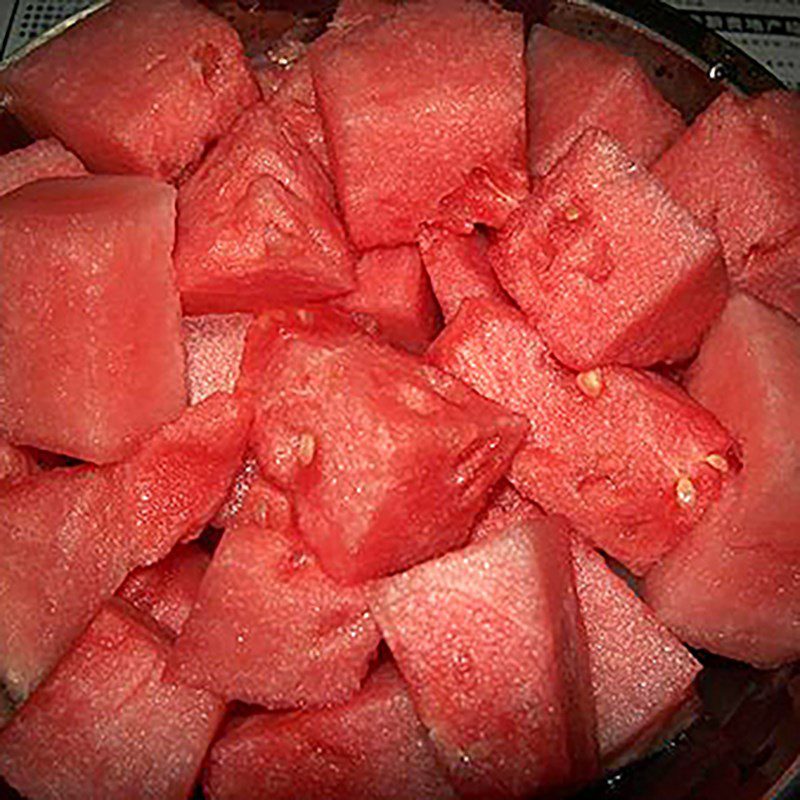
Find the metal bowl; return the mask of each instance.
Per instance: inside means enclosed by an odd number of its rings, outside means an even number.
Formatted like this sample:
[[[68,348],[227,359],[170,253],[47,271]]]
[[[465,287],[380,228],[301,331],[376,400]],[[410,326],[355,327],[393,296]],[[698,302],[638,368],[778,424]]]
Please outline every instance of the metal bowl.
[[[695,725],[650,757],[605,778],[579,795],[580,800],[785,800],[800,798],[800,664],[773,671],[759,671],[735,662],[698,653],[706,668],[698,682],[704,710]],[[725,88],[749,95],[783,86],[771,72],[734,46],[689,18],[655,0],[504,0],[503,5],[524,13],[527,26],[539,20],[568,33],[605,43],[635,57],[668,100],[690,120]],[[319,35],[335,11],[336,1],[205,0],[206,4],[230,20],[239,31],[249,56],[284,63],[303,51],[301,45]],[[8,117],[0,117],[0,152],[23,141],[23,133]],[[108,1],[103,0],[22,49],[28,52]],[[0,798],[15,798],[14,792],[0,790]],[[22,51],[11,58],[25,57]]]

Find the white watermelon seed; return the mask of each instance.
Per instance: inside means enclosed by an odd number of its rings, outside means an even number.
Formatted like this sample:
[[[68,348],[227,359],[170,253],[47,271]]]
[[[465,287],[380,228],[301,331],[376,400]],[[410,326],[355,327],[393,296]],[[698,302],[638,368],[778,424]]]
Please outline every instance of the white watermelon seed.
[[[316,449],[316,442],[314,437],[311,433],[304,432],[299,436],[298,456],[300,461],[303,466],[308,466],[313,461]]]
[[[677,481],[676,488],[676,494],[678,503],[685,506],[691,506],[696,502],[697,492],[695,486],[689,477],[684,476]]]
[[[600,369],[594,369],[578,374],[576,378],[577,385],[581,392],[592,398],[596,398],[601,395],[604,387],[603,377]]]

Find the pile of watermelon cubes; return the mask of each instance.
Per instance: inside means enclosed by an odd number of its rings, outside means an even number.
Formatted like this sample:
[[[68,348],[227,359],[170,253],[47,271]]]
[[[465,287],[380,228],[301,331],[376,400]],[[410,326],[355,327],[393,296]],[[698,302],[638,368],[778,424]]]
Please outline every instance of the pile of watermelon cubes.
[[[525,32],[522,16],[481,0],[344,0],[327,30],[288,65],[248,59],[233,27],[195,0],[116,0],[0,71],[2,102],[36,140],[0,159],[0,777],[29,800],[262,800],[496,800],[565,796],[664,745],[698,716],[698,649],[767,669],[800,659],[800,98],[784,90],[748,98],[724,92],[692,122],[668,105],[633,58],[541,25]]]

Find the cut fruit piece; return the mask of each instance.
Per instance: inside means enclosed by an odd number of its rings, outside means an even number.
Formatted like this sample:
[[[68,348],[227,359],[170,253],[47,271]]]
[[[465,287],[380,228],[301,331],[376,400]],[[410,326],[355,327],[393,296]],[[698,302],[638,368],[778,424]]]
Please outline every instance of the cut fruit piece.
[[[334,301],[334,306],[351,313],[357,321],[363,322],[366,329],[381,334],[386,341],[412,352],[423,352],[438,332],[438,311],[435,299],[417,247],[409,245],[392,248],[378,248],[362,255],[356,266],[357,289],[342,299]]]
[[[490,253],[499,281],[535,323],[559,360],[575,369],[587,369],[604,364],[647,366],[663,361],[678,361],[692,354],[703,333],[721,311],[727,296],[727,284],[719,244],[713,234],[698,225],[687,211],[673,201],[660,183],[629,159],[622,149],[602,131],[592,130],[583,135],[554,169],[536,184],[526,204],[513,213]]]
[[[186,403],[178,301],[171,260],[174,232],[174,189],[148,177],[88,177],[39,180],[0,198],[0,416],[0,428],[9,440],[99,463],[113,462],[131,453],[140,438],[181,413]]]
[[[355,583],[405,568],[464,543],[489,488],[502,476],[525,432],[525,421],[482,398],[452,378],[416,358],[370,338],[346,318],[329,311],[290,310],[262,315],[250,330],[240,384],[255,394],[256,414],[252,440],[264,476],[292,494],[300,531],[328,573],[342,582]]]
[[[36,461],[29,453],[4,441],[0,440],[0,486],[20,480],[38,471]]]
[[[224,713],[224,704],[212,694],[164,683],[160,677],[170,651],[168,639],[119,600],[105,605],[71,651],[0,736],[0,775],[31,800],[188,800],[205,756]]]
[[[213,315],[184,318],[182,322],[183,341],[186,354],[186,376],[190,404],[194,405],[218,391],[232,393],[238,379],[247,330],[253,319],[252,315],[246,314]]]
[[[466,175],[479,168],[503,182],[507,173],[516,174],[524,184],[525,109],[522,16],[473,0],[430,0],[398,7],[397,13],[356,26],[310,52],[311,64],[320,109],[326,129],[334,178],[350,235],[359,249],[415,242],[421,224],[439,216],[441,201],[462,187]]]
[[[221,694],[227,700],[239,700],[273,709],[287,709],[343,703],[359,689],[381,639],[368,610],[361,588],[340,586],[324,573],[294,530],[279,531],[241,522],[227,529],[204,580],[194,610],[177,641],[166,678]]]
[[[427,226],[420,235],[420,244],[423,260],[446,323],[450,321],[457,313],[464,299],[481,297],[502,302],[510,302],[493,272],[487,253],[488,241],[483,233],[476,231],[469,235],[458,235],[446,230]]]
[[[76,177],[86,175],[86,170],[76,156],[69,152],[55,139],[44,139],[36,142],[22,149],[16,150],[0,157],[0,196],[7,194],[29,183],[47,178],[66,177]]]
[[[716,326],[712,329],[687,377],[689,391],[741,435],[744,467],[718,506],[678,549],[648,575],[644,594],[663,621],[685,641],[715,653],[768,668],[800,659],[800,422],[797,411],[800,400],[800,329],[787,317],[744,295],[734,296]]]
[[[0,492],[0,639],[0,683],[3,693],[15,704],[23,703],[32,688],[44,677],[83,630],[105,600],[110,598],[133,568],[163,559],[181,538],[198,534],[220,504],[241,462],[250,423],[250,409],[231,397],[219,395],[187,411],[178,421],[159,430],[127,461],[104,467],[81,467],[41,473]]]
[[[200,585],[211,559],[210,555],[197,543],[177,546],[166,558],[151,566],[136,569],[130,574],[117,592],[117,596],[128,602],[142,613],[148,615],[173,638],[179,634],[188,618],[197,597]]]
[[[176,179],[183,169],[199,159],[205,148],[225,131],[244,108],[256,101],[259,91],[249,71],[236,33],[222,18],[190,0],[117,0],[0,72],[0,93],[4,93],[9,110],[37,137],[55,136],[74,152],[95,172],[144,174],[167,180]]]
[[[548,513],[565,514],[580,533],[640,575],[674,546],[693,527],[718,496],[725,474],[709,462],[711,455],[724,462],[733,441],[715,418],[676,386],[659,377],[623,367],[606,367],[577,375],[557,364],[536,332],[514,308],[484,300],[466,300],[457,316],[428,350],[428,358],[440,368],[462,380],[481,394],[528,418],[530,425],[527,440],[515,457],[509,476],[521,493],[540,504]]]
[[[340,295],[354,288],[353,254],[336,211],[332,184],[306,148],[285,125],[275,120],[269,107],[260,103],[245,113],[180,189],[178,200],[178,235],[174,259],[184,308],[189,314],[223,311],[256,311],[266,306],[317,301]]]
[[[699,116],[689,130],[655,165],[654,170],[677,200],[694,213],[701,223],[715,230],[721,241],[730,278],[734,284],[800,319],[800,131],[800,98],[793,92],[774,91],[749,100],[725,93]]]
[[[575,536],[573,550],[576,585],[582,618],[586,629],[597,718],[598,740],[601,757],[607,768],[615,768],[645,755],[656,745],[666,742],[693,721],[698,705],[693,683],[702,667],[683,646],[656,618],[653,613],[617,575],[613,574],[602,557]]]
[[[394,666],[387,663],[378,668],[369,678],[361,691],[346,704],[309,712],[280,715],[259,714],[233,721],[211,750],[203,784],[205,795],[210,800],[296,800],[300,798],[337,800],[455,800],[455,794],[440,771],[425,730],[417,718],[406,689]]]
[[[369,586],[368,595],[371,609],[405,679],[420,718],[429,730],[441,762],[461,797],[479,800],[518,798],[563,793],[594,777],[597,770],[594,714],[587,647],[575,592],[568,530],[561,520],[522,521],[502,536],[485,540]]]
[[[532,175],[545,175],[589,127],[604,130],[626,150],[632,158],[647,167],[684,133],[685,126],[679,113],[668,104],[650,82],[636,60],[600,43],[582,40],[541,25],[535,25],[529,37],[526,56],[528,76],[529,167]]]

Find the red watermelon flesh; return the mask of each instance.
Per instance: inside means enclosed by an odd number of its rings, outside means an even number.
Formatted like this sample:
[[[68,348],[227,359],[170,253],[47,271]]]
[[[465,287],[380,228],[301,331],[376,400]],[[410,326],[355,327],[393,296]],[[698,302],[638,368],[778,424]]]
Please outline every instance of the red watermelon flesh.
[[[201,587],[195,608],[177,641],[167,678],[218,693],[228,700],[240,700],[273,709],[286,709],[342,703],[358,690],[381,639],[368,610],[361,588],[340,586],[327,576],[293,530],[279,531],[241,522],[227,529]]]
[[[36,137],[56,136],[94,172],[137,173],[170,180],[202,156],[204,149],[227,129],[242,110],[256,101],[259,91],[249,71],[236,33],[223,19],[190,0],[118,0],[0,72],[0,89],[10,109]]]
[[[535,25],[529,37],[526,56],[528,75],[528,126],[529,169],[533,175],[544,175],[566,154],[572,144],[590,127],[606,131],[638,162],[645,166],[652,164],[686,130],[680,114],[664,100],[634,59],[600,43],[582,40],[541,25]]]
[[[99,463],[113,462],[131,453],[140,437],[179,415],[186,403],[178,301],[171,258],[174,232],[174,190],[148,177],[88,177],[39,180],[0,198],[0,390],[0,428],[9,440]]]
[[[495,486],[490,494],[488,504],[477,518],[473,528],[471,540],[473,543],[488,539],[505,533],[508,529],[521,520],[528,519],[536,520],[546,516],[539,507],[520,495],[510,482],[503,480]]]
[[[243,115],[187,182],[181,186],[178,199],[178,236],[174,258],[184,307],[188,313],[258,310],[267,305],[323,300],[354,289],[353,256],[343,228],[335,211],[335,199],[330,181],[305,146],[286,127],[274,118],[268,105],[258,104]]]
[[[15,482],[38,471],[35,459],[25,450],[15,447],[7,442],[0,440],[0,488],[6,483]]]
[[[392,664],[386,662],[369,677],[362,690],[347,703],[319,710],[281,715],[260,714],[233,722],[211,750],[203,785],[208,800],[377,800],[455,800],[455,793],[441,773],[425,730],[417,718],[403,681]]]
[[[459,795],[482,800],[530,797],[535,794],[556,795],[593,777],[596,769],[595,726],[585,633],[579,615],[571,561],[569,532],[561,520],[523,521],[499,537],[482,541],[369,586],[368,593],[371,609],[409,687],[416,708]]]
[[[493,264],[503,286],[533,320],[559,360],[577,370],[609,363],[646,366],[659,362],[680,360],[692,354],[701,336],[724,306],[728,288],[718,240],[672,200],[660,183],[629,159],[622,149],[602,131],[594,130],[585,133],[551,172],[536,183],[528,201],[511,216],[492,251]]]
[[[64,177],[75,177],[85,175],[86,171],[80,161],[54,138],[37,141],[22,149],[15,150],[0,157],[0,196],[7,194],[28,183],[47,178]]]
[[[412,245],[393,248],[379,248],[363,254],[356,265],[357,288],[353,293],[333,302],[335,306],[352,314],[356,320],[364,320],[367,330],[374,329],[392,344],[413,352],[423,352],[438,333],[438,308],[418,248]]]
[[[462,186],[465,175],[480,167],[492,175],[519,174],[524,181],[525,112],[522,16],[473,0],[432,0],[401,6],[396,13],[354,27],[322,47],[311,49],[311,65],[320,109],[327,134],[333,174],[350,236],[360,249],[414,242],[421,224],[439,215],[439,203]]]
[[[468,235],[459,235],[440,228],[428,227],[421,232],[420,245],[423,261],[445,320],[449,322],[457,313],[463,300],[469,297],[476,298],[481,297],[502,302],[510,302],[493,272],[487,253],[488,243],[487,238],[482,232],[476,231]]]
[[[268,313],[255,322],[248,339],[241,383],[255,393],[256,413],[253,442],[264,476],[292,493],[301,533],[330,575],[344,582],[354,583],[405,568],[463,543],[490,487],[503,475],[525,431],[524,421],[487,401],[429,364],[372,339],[338,314],[302,310]]]
[[[30,800],[188,800],[205,755],[224,714],[224,705],[213,694],[164,683],[160,677],[170,651],[168,639],[118,600],[105,605],[71,651],[0,736],[0,774]]]
[[[608,768],[614,768],[644,755],[655,745],[666,741],[688,725],[694,719],[697,703],[693,683],[701,667],[684,646],[656,618],[652,612],[634,593],[623,580],[612,572],[602,557],[576,536],[572,544],[577,592],[582,618],[586,629],[597,718],[599,747],[602,760]]]
[[[186,354],[186,378],[190,404],[194,405],[218,391],[233,392],[238,378],[247,330],[253,318],[250,314],[212,314],[195,317],[185,317],[182,322],[183,341]]]
[[[0,492],[0,547],[4,555],[0,563],[0,675],[3,693],[15,704],[21,703],[80,634],[102,603],[114,593],[133,568],[163,559],[183,536],[198,534],[222,501],[240,463],[250,422],[250,409],[226,395],[219,395],[187,411],[178,421],[161,429],[128,460],[105,467],[83,467],[45,471]]]
[[[396,11],[399,4],[396,0],[340,0],[337,6],[332,25],[335,30],[349,27],[378,18],[387,16]]]
[[[197,542],[176,547],[166,558],[151,566],[139,568],[130,573],[116,594],[144,614],[148,615],[172,637],[177,636],[183,627],[195,602],[201,582],[210,561],[210,555]]]
[[[285,65],[269,60],[257,61],[253,60],[251,63],[252,72],[261,92],[262,99],[268,101],[272,98],[284,81],[288,76],[291,69],[291,65]]]
[[[225,500],[212,519],[210,523],[214,528],[223,529],[233,522],[239,514],[246,499],[253,486],[259,478],[259,471],[257,459],[253,454],[247,453]]]
[[[775,91],[748,100],[724,93],[696,120],[689,130],[655,165],[654,171],[678,201],[691,210],[704,225],[714,228],[721,241],[730,278],[734,284],[800,319],[800,279],[797,266],[800,261],[800,98],[795,93]]]
[[[580,533],[639,575],[673,547],[694,526],[718,496],[724,475],[713,463],[724,465],[732,440],[715,418],[676,386],[659,377],[623,367],[607,367],[578,375],[562,367],[553,359],[535,330],[513,308],[486,300],[466,300],[458,314],[427,352],[432,363],[472,386],[476,391],[527,417],[530,423],[527,442],[516,455],[509,475],[516,488],[550,513],[565,514]]]

